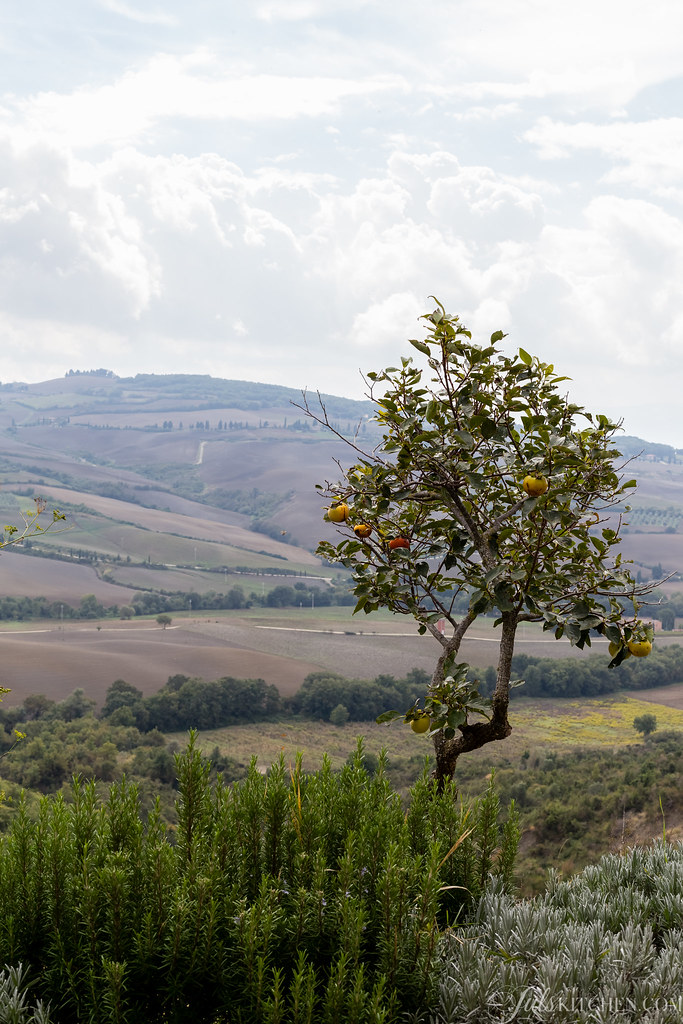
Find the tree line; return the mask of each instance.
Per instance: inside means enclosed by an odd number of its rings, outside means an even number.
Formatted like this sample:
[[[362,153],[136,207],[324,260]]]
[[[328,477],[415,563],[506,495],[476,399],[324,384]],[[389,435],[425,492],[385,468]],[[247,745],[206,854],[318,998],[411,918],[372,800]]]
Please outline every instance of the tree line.
[[[307,606],[353,605],[355,600],[345,587],[330,587],[320,588],[297,581],[293,586],[284,584],[277,586],[262,594],[255,590],[247,595],[239,584],[223,592],[212,590],[202,593],[194,591],[178,591],[168,592],[146,591],[136,593],[130,605],[105,605],[93,595],[84,595],[76,605],[63,601],[51,601],[43,597],[0,597],[0,620],[23,621],[34,619],[55,620],[121,618],[191,610],[238,610],[258,606],[277,608]]]
[[[285,714],[295,714],[328,721],[334,709],[341,705],[347,713],[346,718],[352,721],[373,721],[389,704],[412,699],[424,682],[424,672],[415,668],[401,681],[389,675],[380,675],[371,681],[347,679],[334,673],[320,672],[307,676],[298,692],[292,698],[283,698],[275,686],[260,679],[239,679],[228,677],[208,681],[179,674],[172,676],[160,690],[146,698],[137,687],[123,680],[116,680],[107,691],[101,715],[113,725],[135,726],[142,731],[154,729],[169,732],[193,728],[208,729],[264,720]]]
[[[590,697],[616,692],[623,689],[647,689],[683,682],[683,647],[677,644],[655,647],[647,659],[627,658],[616,671],[607,669],[610,662],[609,655],[597,655],[587,658],[556,659],[535,657],[520,653],[513,656],[512,667],[514,675],[524,679],[524,685],[511,691],[513,696],[560,698],[559,697]],[[493,670],[487,669],[483,674],[483,692],[491,692],[495,682]]]

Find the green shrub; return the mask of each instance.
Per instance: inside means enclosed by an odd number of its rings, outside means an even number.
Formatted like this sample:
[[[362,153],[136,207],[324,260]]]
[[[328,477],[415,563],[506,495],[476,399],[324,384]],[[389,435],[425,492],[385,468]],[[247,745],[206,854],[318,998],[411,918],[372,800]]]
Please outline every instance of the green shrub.
[[[329,719],[330,723],[336,726],[342,726],[349,720],[349,713],[345,705],[339,703],[334,707],[330,713]]]
[[[289,771],[281,759],[266,777],[253,762],[247,778],[232,785],[211,781],[209,763],[198,754],[193,735],[188,750],[177,761],[179,792],[176,827],[169,836],[157,809],[143,825],[136,789],[124,781],[112,786],[105,804],[98,801],[94,784],[74,783],[70,805],[60,796],[42,799],[38,821],[20,811],[0,845],[0,963],[26,964],[42,997],[59,1006],[59,1023],[150,1022],[324,1024],[388,1024],[430,1002],[436,947],[442,926],[465,918],[487,886],[490,871],[509,889],[518,834],[514,813],[501,831],[498,825],[498,801],[491,787],[481,800],[463,806],[450,787],[440,796],[426,773],[414,788],[407,813],[387,780],[384,755],[372,777],[365,771],[361,746],[354,761],[335,775],[327,762],[314,774],[303,773],[300,761]]]

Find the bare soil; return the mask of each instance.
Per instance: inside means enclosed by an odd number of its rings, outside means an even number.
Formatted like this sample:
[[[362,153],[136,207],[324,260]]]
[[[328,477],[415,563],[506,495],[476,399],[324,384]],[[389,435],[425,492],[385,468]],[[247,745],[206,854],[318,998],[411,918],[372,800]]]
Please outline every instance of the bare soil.
[[[0,578],[0,596],[24,597],[43,597],[50,601],[61,601],[75,606],[85,594],[93,594],[105,606],[129,604],[137,591],[103,581],[91,566],[39,557],[33,557],[4,550],[1,555],[2,571]]]
[[[670,686],[655,688],[637,691],[629,691],[629,693],[634,699],[678,709],[683,711],[683,684],[674,684]]]
[[[0,683],[13,691],[5,700],[10,704],[20,704],[29,693],[42,693],[56,700],[62,699],[79,687],[100,705],[108,688],[116,679],[124,679],[148,695],[160,689],[170,675],[180,673],[209,680],[227,676],[242,678],[262,678],[275,685],[283,695],[291,694],[299,688],[305,676],[319,668],[317,664],[300,659],[242,648],[234,639],[204,636],[191,628],[171,626],[165,630],[147,621],[138,623],[104,623],[98,631],[97,624],[66,624],[63,629],[52,625],[0,633],[2,660]]]

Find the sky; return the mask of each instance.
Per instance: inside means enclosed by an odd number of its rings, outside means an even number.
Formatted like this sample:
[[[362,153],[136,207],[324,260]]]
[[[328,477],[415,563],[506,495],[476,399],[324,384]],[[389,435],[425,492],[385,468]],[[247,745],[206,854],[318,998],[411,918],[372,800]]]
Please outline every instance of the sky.
[[[683,8],[679,0],[576,0],[568,5],[543,0],[203,0],[24,0],[0,12],[0,380],[41,381],[74,369],[107,368],[122,376],[144,373],[203,373],[364,398],[363,372],[394,364],[424,332],[418,319],[439,301],[462,318],[483,345],[496,330],[507,331],[506,352],[521,346],[571,377],[572,400],[623,422],[626,433],[683,447]]]

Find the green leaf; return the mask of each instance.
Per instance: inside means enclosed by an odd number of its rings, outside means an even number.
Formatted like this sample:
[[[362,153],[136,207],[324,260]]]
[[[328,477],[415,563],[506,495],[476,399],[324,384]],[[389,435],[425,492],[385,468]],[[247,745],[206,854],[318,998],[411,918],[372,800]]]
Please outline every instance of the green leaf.
[[[489,607],[490,601],[488,594],[480,591],[475,591],[471,598],[469,606],[471,611],[476,615],[477,615],[483,612]]]
[[[422,353],[428,356],[431,354],[429,348],[426,343],[417,340],[411,339],[409,342],[413,347]]]
[[[521,347],[519,350],[519,355],[520,359],[526,366],[530,366],[532,363],[532,356],[523,349]]]
[[[620,629],[615,623],[607,623],[605,630],[605,634],[608,640],[613,643],[621,643],[622,638]]]
[[[429,422],[433,422],[437,417],[439,412],[440,404],[435,400],[431,400],[428,405],[425,413],[425,417]]]
[[[458,727],[466,722],[466,714],[465,710],[455,709],[450,711],[447,718],[448,726],[453,729]]]
[[[507,335],[502,331],[500,330],[493,333],[490,338],[491,344],[495,345],[497,343],[503,339]]]
[[[484,578],[485,583],[488,584],[492,582],[505,572],[506,568],[507,568],[505,564],[502,563],[490,569],[485,575]]]
[[[375,720],[377,724],[382,724],[404,717],[404,712],[393,710],[389,710],[379,715]]]

